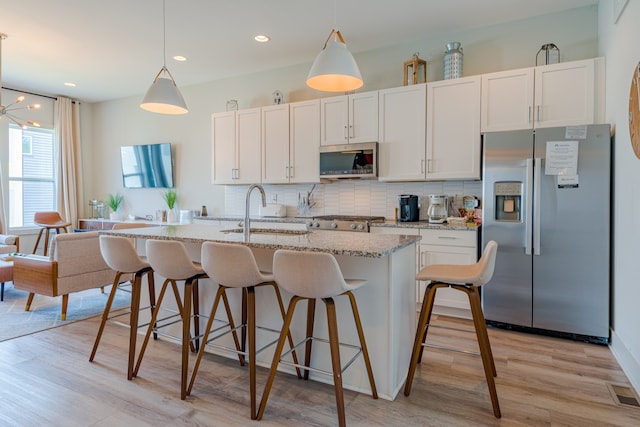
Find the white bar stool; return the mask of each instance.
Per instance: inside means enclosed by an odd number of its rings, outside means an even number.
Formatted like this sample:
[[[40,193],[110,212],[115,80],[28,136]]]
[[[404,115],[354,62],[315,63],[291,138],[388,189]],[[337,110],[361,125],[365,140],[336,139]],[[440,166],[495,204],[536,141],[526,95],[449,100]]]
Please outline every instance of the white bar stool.
[[[304,365],[293,365],[305,370],[305,380],[311,371],[333,376],[339,426],[346,426],[342,378],[342,374],[361,353],[367,370],[373,399],[378,397],[368,352],[356,302],[352,291],[365,284],[366,280],[345,280],[334,256],[328,253],[285,250],[277,250],[274,255],[273,266],[275,279],[278,284],[293,295],[288,307],[284,325],[276,348],[272,365],[259,408],[257,420],[262,418],[277,369],[279,363],[290,364],[281,359],[284,343],[290,328],[296,305],[300,300],[307,300],[307,319],[306,338],[294,347],[306,344]],[[339,343],[338,328],[334,297],[346,294],[349,298],[360,343],[360,347]],[[312,340],[329,342],[332,366],[332,373],[310,367]],[[315,302],[319,297],[326,305],[329,341],[313,337]],[[340,359],[340,345],[359,350],[342,368]]]
[[[249,362],[250,394],[251,404],[251,418],[256,420],[256,355],[268,347],[276,343],[277,339],[256,350],[256,330],[261,329],[270,331],[278,334],[282,331],[256,326],[255,289],[259,287],[268,286],[274,289],[283,321],[285,317],[285,309],[278,286],[273,280],[273,274],[261,272],[250,248],[244,245],[213,242],[206,242],[202,244],[201,261],[204,270],[212,281],[219,283],[218,289],[204,334],[201,347],[195,364],[187,394],[191,392],[206,345],[236,352],[239,356],[241,365],[244,365],[244,356],[248,356]],[[227,298],[227,291],[231,288],[242,288],[242,319],[241,324],[235,327]],[[212,330],[218,305],[221,298],[225,304],[228,322]],[[233,334],[236,349],[225,346],[211,343],[229,333]],[[242,328],[242,339],[240,345],[236,333],[237,328]],[[226,330],[209,339],[210,332],[216,333],[222,329]],[[290,334],[286,334],[290,345],[293,349],[293,341]],[[299,363],[294,350],[292,356],[295,364]],[[245,347],[245,338],[248,338],[248,352]],[[299,378],[302,378],[299,368],[296,368]]]
[[[198,296],[197,292],[198,280],[207,276],[202,267],[193,262],[182,242],[170,240],[146,240],[146,252],[148,261],[156,273],[166,278],[161,289],[156,306],[153,312],[134,371],[134,376],[137,376],[151,333],[156,331],[160,336],[158,329],[173,323],[161,323],[179,315],[182,322],[182,338],[181,395],[182,401],[186,398],[189,350],[198,351],[199,329]],[[165,293],[169,284],[171,284],[178,309],[178,313],[158,320],[158,314],[160,310]],[[192,302],[192,296],[194,301],[194,338],[192,339],[190,333]],[[177,285],[177,281],[185,281],[182,303]]]
[[[136,348],[137,329],[146,325],[138,325],[139,311],[149,308],[152,312],[155,305],[155,287],[153,270],[148,262],[139,256],[131,239],[126,237],[102,235],[99,238],[101,253],[107,265],[116,272],[110,293],[103,313],[101,322],[89,360],[93,362],[107,321],[126,315],[129,315],[129,323],[130,333],[127,377],[130,381],[133,377]],[[130,311],[123,313],[119,313],[110,317],[111,307],[117,291],[130,283],[131,287],[131,298]],[[140,300],[142,284],[142,277],[147,274],[150,305],[146,307],[140,308]],[[122,275],[133,274],[132,281],[122,282]],[[120,322],[115,322],[121,324],[125,325]]]
[[[419,318],[415,339],[404,391],[405,396],[410,395],[413,380],[417,366],[421,361],[424,347],[429,345],[425,343],[437,289],[449,287],[467,294],[469,300],[473,321],[493,408],[494,416],[499,419],[501,415],[494,379],[497,375],[481,304],[479,288],[491,280],[494,270],[498,244],[494,241],[489,241],[486,246],[480,259],[476,264],[463,265],[433,264],[426,267],[419,272],[416,279],[422,281],[431,281],[426,289]],[[443,349],[456,350],[447,348],[437,347]]]

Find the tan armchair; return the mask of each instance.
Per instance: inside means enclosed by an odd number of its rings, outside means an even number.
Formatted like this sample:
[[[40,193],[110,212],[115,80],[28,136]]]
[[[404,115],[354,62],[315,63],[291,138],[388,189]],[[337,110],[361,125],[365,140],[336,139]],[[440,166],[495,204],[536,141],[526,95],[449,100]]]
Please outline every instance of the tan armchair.
[[[81,232],[79,233],[58,234],[53,237],[48,256],[30,255],[14,258],[13,280],[15,289],[29,292],[29,296],[26,304],[25,311],[29,310],[35,294],[53,297],[62,296],[61,320],[66,320],[66,316],[69,293],[111,285],[115,272],[108,267],[100,252],[98,232]]]

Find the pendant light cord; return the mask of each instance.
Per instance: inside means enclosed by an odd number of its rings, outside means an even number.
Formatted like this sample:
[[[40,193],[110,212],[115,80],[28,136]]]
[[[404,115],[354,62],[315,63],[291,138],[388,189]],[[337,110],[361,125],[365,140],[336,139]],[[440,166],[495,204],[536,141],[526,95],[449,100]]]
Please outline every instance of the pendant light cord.
[[[163,0],[163,64],[166,69],[166,0]]]

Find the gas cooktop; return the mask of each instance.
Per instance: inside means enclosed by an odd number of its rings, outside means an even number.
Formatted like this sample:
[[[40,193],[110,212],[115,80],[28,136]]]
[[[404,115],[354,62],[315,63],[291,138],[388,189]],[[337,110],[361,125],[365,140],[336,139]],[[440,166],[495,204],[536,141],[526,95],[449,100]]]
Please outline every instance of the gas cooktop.
[[[369,224],[376,222],[384,222],[385,218],[381,216],[362,216],[340,215],[325,215],[321,216],[314,216],[308,224],[309,228],[344,231],[369,232]]]

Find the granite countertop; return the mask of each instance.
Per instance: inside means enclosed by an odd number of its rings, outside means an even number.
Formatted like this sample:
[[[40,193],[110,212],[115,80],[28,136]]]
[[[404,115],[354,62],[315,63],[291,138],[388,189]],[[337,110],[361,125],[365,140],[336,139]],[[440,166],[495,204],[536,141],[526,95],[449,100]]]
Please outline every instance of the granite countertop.
[[[443,230],[473,231],[479,230],[480,226],[456,226],[445,224],[439,224],[429,223],[426,219],[425,221],[405,222],[397,222],[388,220],[382,223],[372,223],[370,227],[409,228]]]
[[[177,240],[193,243],[202,243],[206,241],[212,241],[244,244],[251,247],[271,249],[286,249],[325,252],[340,255],[379,258],[387,256],[411,244],[418,243],[420,236],[364,233],[357,233],[345,231],[311,231],[301,234],[301,230],[279,230],[274,234],[259,232],[252,233],[247,242],[242,232],[226,233],[222,230],[228,230],[229,226],[219,226],[204,224],[185,224],[183,225],[168,225],[164,226],[100,231],[101,234],[112,234],[140,238],[148,238],[164,240]]]
[[[476,231],[480,226],[473,227],[465,226],[453,226],[446,224],[436,224],[430,223],[426,220],[413,222],[397,222],[393,220],[387,220],[383,222],[372,223],[370,227],[410,228],[444,230],[451,230]],[[305,224],[313,217],[251,217],[251,223],[296,223]],[[199,217],[193,218],[198,220],[235,221],[242,222],[245,217],[237,216],[231,216],[213,217],[210,216],[206,217]]]

